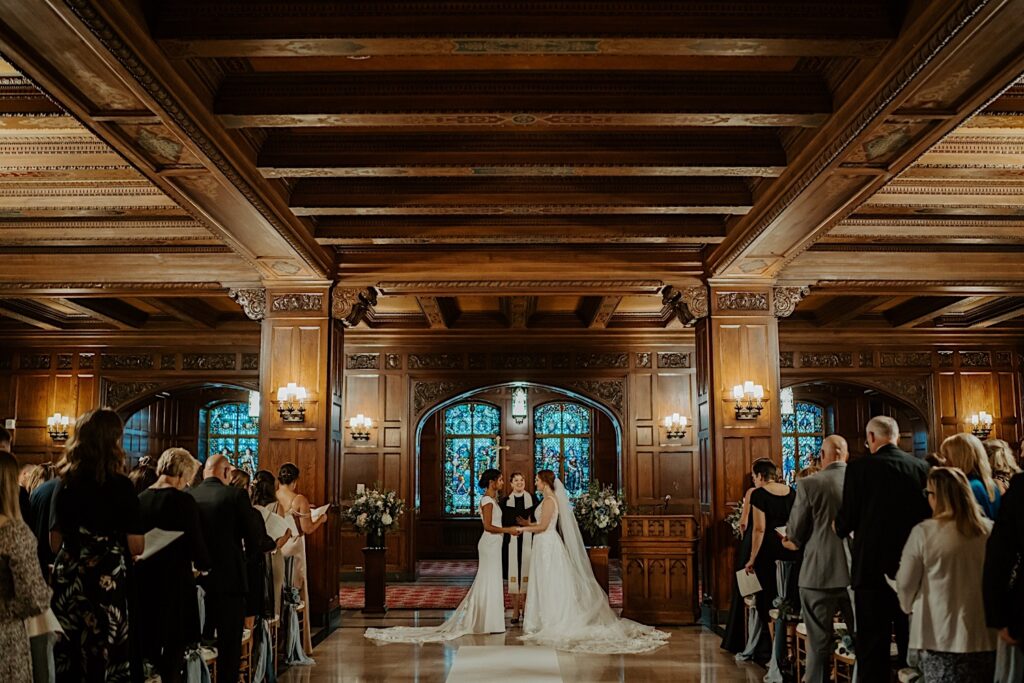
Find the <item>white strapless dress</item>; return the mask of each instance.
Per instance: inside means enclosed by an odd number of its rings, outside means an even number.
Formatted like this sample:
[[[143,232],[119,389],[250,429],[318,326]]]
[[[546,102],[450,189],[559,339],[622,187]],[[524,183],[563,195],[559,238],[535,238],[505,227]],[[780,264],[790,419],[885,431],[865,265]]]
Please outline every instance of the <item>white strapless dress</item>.
[[[502,561],[503,535],[484,531],[478,543],[479,562],[476,576],[470,590],[450,618],[441,625],[433,627],[410,627],[368,628],[364,634],[366,638],[388,642],[414,643],[441,642],[472,634],[505,633],[505,616]],[[502,527],[502,512],[498,502],[488,496],[483,496],[480,501],[479,512],[483,520],[483,509],[487,502],[491,504],[491,526]]]
[[[607,596],[597,582],[588,563],[584,572],[574,566],[556,526],[559,517],[557,501],[553,499],[549,503],[556,506],[549,525],[544,531],[534,534],[530,574],[530,588],[527,594],[522,639],[564,651],[603,654],[623,654],[648,652],[665,644],[669,634],[631,620],[618,618],[610,607]],[[538,507],[536,517],[542,517],[542,507]]]

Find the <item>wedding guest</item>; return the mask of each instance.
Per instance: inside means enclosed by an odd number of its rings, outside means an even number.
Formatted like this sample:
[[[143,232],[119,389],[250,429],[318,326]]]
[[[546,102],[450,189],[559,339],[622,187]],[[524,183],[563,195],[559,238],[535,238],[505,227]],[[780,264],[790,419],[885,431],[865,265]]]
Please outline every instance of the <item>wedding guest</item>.
[[[278,479],[280,485],[277,492],[280,514],[286,517],[290,515],[294,518],[299,534],[288,541],[282,550],[287,562],[291,562],[291,586],[299,590],[303,604],[308,605],[307,566],[305,537],[319,529],[327,520],[326,514],[314,522],[311,516],[311,506],[306,496],[297,492],[299,468],[294,463],[285,463],[279,468]],[[312,648],[310,629],[306,628],[304,632],[302,648],[307,655],[311,654]]]
[[[58,681],[79,682],[126,678],[126,672],[133,666],[130,638],[128,569],[130,557],[143,553],[144,541],[137,497],[124,471],[125,455],[120,445],[124,424],[113,410],[104,408],[87,412],[76,422],[76,429],[65,449],[64,462],[51,504],[51,548],[56,554],[52,578],[54,593],[53,610],[65,634],[55,645],[54,653]]]
[[[265,521],[270,514],[278,514],[278,505],[276,495],[278,484],[276,479],[271,472],[264,470],[256,471],[253,483],[251,498],[254,508],[260,511]],[[289,528],[278,540],[275,546],[275,550],[267,553],[268,557],[267,566],[270,585],[270,594],[273,598],[273,616],[281,616],[281,606],[282,590],[284,579],[284,556],[281,550],[293,534]]]
[[[276,542],[267,534],[265,521],[261,513],[250,505],[249,514],[251,519],[250,524],[257,530],[259,542],[254,545],[247,542],[245,548],[246,565],[249,590],[246,597],[245,628],[253,629],[257,618],[264,618],[273,614],[273,605],[266,579],[266,554],[278,548]],[[229,485],[242,490],[249,496],[250,475],[244,470],[236,469],[232,471]]]
[[[144,530],[181,531],[182,535],[156,554],[138,563],[137,574],[139,585],[143,587],[139,594],[139,628],[143,654],[156,668],[165,683],[184,681],[183,670],[186,649],[198,643],[200,637],[199,616],[193,567],[204,572],[210,565],[197,504],[184,490],[201,465],[186,449],[170,448],[161,455],[154,470],[159,478],[139,496],[140,514]]]
[[[846,440],[837,434],[824,438],[821,449],[821,471],[815,475],[798,480],[795,500],[786,527],[787,537],[783,543],[786,547],[803,549],[803,558],[798,581],[802,614],[807,630],[807,654],[805,682],[820,683],[831,679],[831,665],[833,649],[834,617],[837,612],[842,612],[848,629],[852,632],[854,627],[853,612],[849,590],[850,578],[845,543],[833,532],[832,523],[842,503],[843,488],[849,454]]]
[[[932,514],[922,492],[926,483],[929,467],[924,461],[904,452],[897,447],[900,434],[899,426],[892,417],[878,416],[871,419],[866,426],[866,441],[870,454],[848,463],[844,480],[842,504],[836,516],[835,529],[840,538],[852,537],[852,558],[851,581],[854,594],[858,680],[875,682],[890,680],[890,651],[894,633],[898,650],[900,667],[906,667],[909,623],[885,577],[895,577],[901,553],[912,528]]]
[[[52,463],[47,462],[35,466],[32,475],[28,478],[26,487],[30,495],[40,486],[53,478],[54,474],[54,467]]]
[[[1001,494],[1005,494],[1013,477],[1021,471],[1013,451],[1007,442],[1001,439],[989,439],[983,443],[988,456],[993,478]]]
[[[734,574],[732,581],[732,596],[724,634],[720,648],[736,654],[743,652],[750,646],[751,658],[761,661],[769,659],[772,653],[766,649],[759,653],[755,653],[753,648],[758,645],[759,637],[754,638],[750,643],[744,634],[747,627],[745,619],[745,603]],[[753,529],[749,522],[750,518],[750,497],[755,488],[751,487],[746,492],[740,504],[740,513],[739,526],[741,537],[735,561],[735,571],[743,570],[749,558]]]
[[[141,463],[128,474],[129,478],[137,494],[140,494],[151,487],[157,481],[158,477],[156,469],[148,463],[143,464]]]
[[[503,546],[503,566],[507,585],[507,589],[512,605],[511,624],[519,623],[528,585],[530,555],[532,547],[532,534],[525,533],[518,536],[504,535]],[[504,526],[511,527],[516,525],[517,519],[532,519],[536,506],[530,493],[525,490],[526,482],[524,475],[519,472],[514,472],[509,479],[513,490],[501,504]]]
[[[11,453],[13,438],[11,432],[4,427],[0,425],[0,452],[4,452]]]
[[[214,454],[207,459],[202,483],[188,491],[198,505],[204,540],[210,557],[210,571],[204,586],[207,590],[206,609],[207,632],[216,631],[217,653],[217,681],[238,681],[248,581],[243,545],[259,546],[259,531],[253,524],[249,499],[243,490],[229,486],[232,466],[229,460],[221,454]]]
[[[920,667],[926,681],[956,681],[960,683],[992,683],[995,670],[996,635],[986,626],[982,595],[982,580],[986,543],[993,523],[981,515],[966,476],[958,469],[950,467],[932,468],[927,479],[927,498],[935,516],[913,527],[903,551],[896,579],[897,593],[902,610],[911,616],[909,648],[920,651]]]
[[[34,545],[32,533],[21,518],[18,490],[18,466],[13,454],[0,451],[0,653],[0,680],[12,683],[31,683],[33,679],[33,665],[25,619],[41,614],[49,608],[51,593],[40,571],[32,550]]]
[[[1001,493],[992,476],[988,456],[981,441],[972,434],[959,433],[945,439],[941,444],[940,453],[949,467],[958,468],[966,474],[975,497],[986,517],[991,520],[996,519],[1001,501]]]
[[[1017,474],[1012,479],[987,542],[982,586],[987,626],[998,630],[997,669],[996,683],[1024,683],[1024,591],[1021,576],[1021,559],[1024,555],[1024,474]]]
[[[55,558],[55,554],[50,545],[50,517],[53,495],[60,480],[59,473],[66,463],[63,457],[50,468],[51,477],[37,486],[30,494],[30,506],[32,511],[33,529],[37,542],[37,554],[40,566],[44,576],[48,581],[51,573],[51,567]]]
[[[33,464],[25,464],[20,467],[17,481],[18,485],[19,505],[22,520],[31,527],[32,523],[32,516],[30,504],[30,492],[29,483],[36,473],[37,466]]]
[[[760,484],[751,495],[753,532],[750,557],[744,568],[748,574],[756,574],[762,590],[755,594],[756,609],[762,637],[768,638],[769,612],[779,594],[778,574],[780,569],[777,562],[798,562],[799,553],[782,547],[781,538],[774,530],[786,524],[795,500],[795,492],[786,484],[780,481],[776,464],[768,458],[760,458],[753,463],[752,469],[755,485]],[[796,594],[795,581],[792,594]]]

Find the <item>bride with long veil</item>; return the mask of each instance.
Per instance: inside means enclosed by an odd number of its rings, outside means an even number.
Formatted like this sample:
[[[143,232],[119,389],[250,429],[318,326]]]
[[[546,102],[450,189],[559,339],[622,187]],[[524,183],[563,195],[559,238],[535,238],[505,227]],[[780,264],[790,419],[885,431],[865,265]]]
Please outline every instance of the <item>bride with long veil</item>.
[[[485,491],[479,502],[478,510],[484,529],[478,545],[479,561],[477,573],[471,588],[451,617],[441,625],[432,627],[410,627],[368,628],[364,634],[366,638],[387,642],[414,643],[441,642],[472,634],[503,633],[505,629],[505,617],[502,562],[503,534],[520,535],[520,527],[502,528],[502,511],[497,501],[498,493],[503,487],[502,476],[498,470],[488,469],[481,477],[479,484]]]
[[[527,596],[522,640],[533,642],[565,651],[604,654],[622,654],[648,652],[665,644],[669,634],[631,620],[618,618],[610,607],[607,596],[595,579],[565,488],[550,469],[537,473],[536,485],[545,498],[535,514],[536,523],[521,530],[534,533],[531,561],[531,587]]]

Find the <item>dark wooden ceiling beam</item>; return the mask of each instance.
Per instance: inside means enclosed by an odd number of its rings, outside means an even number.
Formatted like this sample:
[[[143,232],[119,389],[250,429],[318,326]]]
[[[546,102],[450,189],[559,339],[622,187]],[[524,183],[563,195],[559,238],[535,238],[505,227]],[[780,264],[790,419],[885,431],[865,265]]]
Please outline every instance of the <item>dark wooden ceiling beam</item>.
[[[164,298],[150,297],[144,299],[145,302],[166,314],[181,321],[198,328],[212,329],[217,327],[218,321],[220,316],[219,312],[201,300],[193,298],[186,299],[180,298]]]
[[[354,133],[339,129],[272,132],[260,150],[258,164],[264,177],[281,177],[496,176],[604,176],[777,176],[786,165],[786,155],[774,131],[731,129],[640,134],[551,132],[442,134],[434,133]]]
[[[506,296],[501,298],[501,310],[507,322],[508,327],[512,329],[526,329],[529,325],[530,319],[536,311],[537,303],[537,297],[533,296]]]
[[[431,329],[449,329],[462,314],[456,297],[418,296],[417,301]]]
[[[933,320],[980,297],[925,297],[914,298],[887,310],[883,315],[894,328],[912,328]]]
[[[607,327],[622,300],[622,296],[604,296],[602,297],[583,297],[577,310],[577,314],[581,319],[586,327],[590,329],[603,329]]]
[[[814,320],[819,327],[836,327],[867,313],[883,303],[887,298],[871,295],[849,297],[843,296],[835,298],[826,305],[816,310],[814,314]]]
[[[986,318],[970,325],[971,328],[989,328],[1002,323],[1019,318],[1024,315],[1024,297],[1016,297],[1002,302],[1001,310],[995,311],[990,309]]]
[[[509,213],[519,207],[551,206],[551,213],[644,213],[646,208],[652,213],[708,214],[739,214],[749,210],[752,202],[750,190],[742,180],[730,178],[702,179],[649,178],[643,179],[608,178],[481,178],[439,179],[398,178],[394,179],[329,179],[301,180],[297,182],[290,198],[290,205],[296,214],[304,216],[335,215],[408,215],[444,213],[463,214]]]
[[[56,320],[51,318],[42,316],[38,312],[30,310],[17,301],[0,300],[0,317],[5,317],[22,322],[45,331],[59,331],[65,329],[65,326]]]
[[[213,109],[228,128],[260,127],[440,125],[447,126],[463,124],[517,127],[522,130],[595,121],[601,125],[696,126],[820,126],[832,111],[832,97],[821,76],[807,72],[677,72],[669,73],[540,71],[536,72],[481,71],[468,73],[447,71],[408,73],[245,73],[228,76],[218,91]]]
[[[1024,33],[1006,29],[1024,23],[1024,0],[1009,0],[997,3],[922,3],[891,46],[875,62],[867,64],[837,99],[836,109],[826,125],[801,137],[801,147],[792,154],[786,171],[759,195],[756,209],[732,222],[727,239],[709,257],[709,273],[715,277],[780,277],[819,238],[1019,77],[1024,68]],[[974,78],[955,77],[970,72]]]
[[[117,298],[67,298],[62,301],[72,308],[90,317],[123,330],[132,330],[141,328],[149,318],[148,314]]]
[[[279,4],[206,2],[163,3],[155,15],[154,30],[166,51],[175,57],[291,57],[402,54],[432,55],[455,54],[678,54],[712,56],[814,55],[864,57],[874,55],[896,32],[899,19],[888,4],[879,0],[853,4],[835,1],[814,3],[770,2],[733,4],[728,14],[716,10],[713,4],[685,2],[646,3],[626,11],[620,2],[588,2],[585,12],[568,2],[464,3],[423,2],[398,4],[392,9],[380,2],[310,3],[291,3],[284,12]]]

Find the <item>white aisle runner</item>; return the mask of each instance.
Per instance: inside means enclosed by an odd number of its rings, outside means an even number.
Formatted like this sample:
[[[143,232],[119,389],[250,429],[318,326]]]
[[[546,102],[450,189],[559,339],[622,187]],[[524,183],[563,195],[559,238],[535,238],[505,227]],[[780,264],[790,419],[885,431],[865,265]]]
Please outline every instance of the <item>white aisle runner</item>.
[[[477,683],[490,680],[499,680],[503,683],[562,683],[556,650],[550,648],[535,646],[460,646],[457,651],[454,662],[447,679],[447,683]]]

